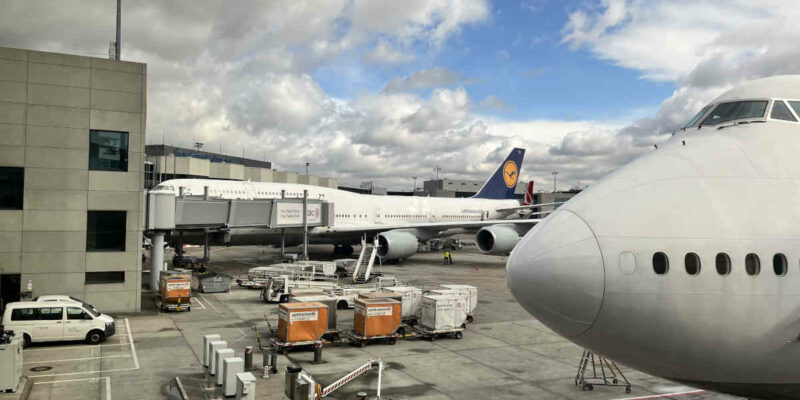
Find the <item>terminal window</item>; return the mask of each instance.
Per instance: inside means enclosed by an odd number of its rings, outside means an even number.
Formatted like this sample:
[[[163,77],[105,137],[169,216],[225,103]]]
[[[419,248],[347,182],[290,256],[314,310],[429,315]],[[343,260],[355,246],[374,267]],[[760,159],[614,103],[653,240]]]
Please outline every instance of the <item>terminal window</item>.
[[[103,271],[101,272],[85,272],[85,284],[100,284],[121,283],[125,282],[125,271]]]
[[[87,211],[87,251],[125,251],[126,223],[126,211]]]
[[[90,130],[90,137],[89,170],[104,171],[128,171],[128,148],[129,134],[125,132],[94,130]]]
[[[0,167],[0,210],[19,210],[23,209],[24,168]]]

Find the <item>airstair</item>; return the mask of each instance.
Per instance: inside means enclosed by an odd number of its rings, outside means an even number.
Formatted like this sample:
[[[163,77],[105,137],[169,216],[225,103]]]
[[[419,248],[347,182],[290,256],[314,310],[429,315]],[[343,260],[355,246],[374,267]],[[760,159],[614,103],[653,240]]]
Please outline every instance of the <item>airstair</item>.
[[[353,272],[353,282],[358,284],[361,283],[366,283],[370,279],[372,270],[376,259],[378,246],[377,237],[372,244],[368,244],[366,237],[363,237],[361,245],[361,252]]]
[[[600,354],[596,355],[588,349],[584,349],[575,379],[575,385],[581,387],[582,390],[589,391],[593,390],[594,386],[620,386],[625,388],[626,393],[631,393],[631,384],[614,361],[608,359]]]

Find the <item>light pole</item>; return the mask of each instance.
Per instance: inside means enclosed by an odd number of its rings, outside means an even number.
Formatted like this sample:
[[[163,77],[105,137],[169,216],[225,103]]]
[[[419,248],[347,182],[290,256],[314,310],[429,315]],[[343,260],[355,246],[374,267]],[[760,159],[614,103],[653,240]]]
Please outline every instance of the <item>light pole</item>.
[[[553,176],[554,180],[553,184],[554,186],[553,193],[556,193],[557,183],[557,178],[558,172],[555,171],[551,173]]]
[[[413,181],[414,185],[413,187],[412,194],[415,192],[416,192],[416,184],[417,176],[412,176]]]
[[[195,150],[195,154],[197,154],[201,149],[204,145],[204,143],[200,142],[195,142],[194,145]]]
[[[436,174],[436,179],[438,182],[439,178],[439,173],[442,169],[441,167],[437,166],[433,168],[433,172],[434,170]]]
[[[310,164],[311,163],[307,162],[305,164],[306,171],[305,175],[308,176],[309,174],[309,168]]]

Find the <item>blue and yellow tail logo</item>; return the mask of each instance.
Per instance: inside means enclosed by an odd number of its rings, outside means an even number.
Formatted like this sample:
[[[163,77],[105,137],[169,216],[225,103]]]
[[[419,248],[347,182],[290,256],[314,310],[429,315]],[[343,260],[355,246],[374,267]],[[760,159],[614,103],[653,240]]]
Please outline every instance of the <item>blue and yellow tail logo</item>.
[[[517,164],[513,161],[509,160],[504,164],[503,169],[503,178],[505,183],[508,188],[515,188],[518,178],[519,172]]]

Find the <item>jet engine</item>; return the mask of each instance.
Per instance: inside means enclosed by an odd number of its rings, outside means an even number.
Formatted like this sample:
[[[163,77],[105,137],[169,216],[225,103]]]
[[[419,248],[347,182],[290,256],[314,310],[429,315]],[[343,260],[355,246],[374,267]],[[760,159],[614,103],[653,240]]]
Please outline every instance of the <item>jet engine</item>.
[[[418,249],[418,241],[416,236],[408,232],[400,231],[389,231],[378,234],[378,242],[379,246],[377,255],[384,260],[389,260],[404,259],[416,253]]]
[[[509,254],[520,239],[520,235],[513,227],[500,225],[493,225],[481,228],[477,233],[476,238],[477,246],[483,253],[490,254]]]

